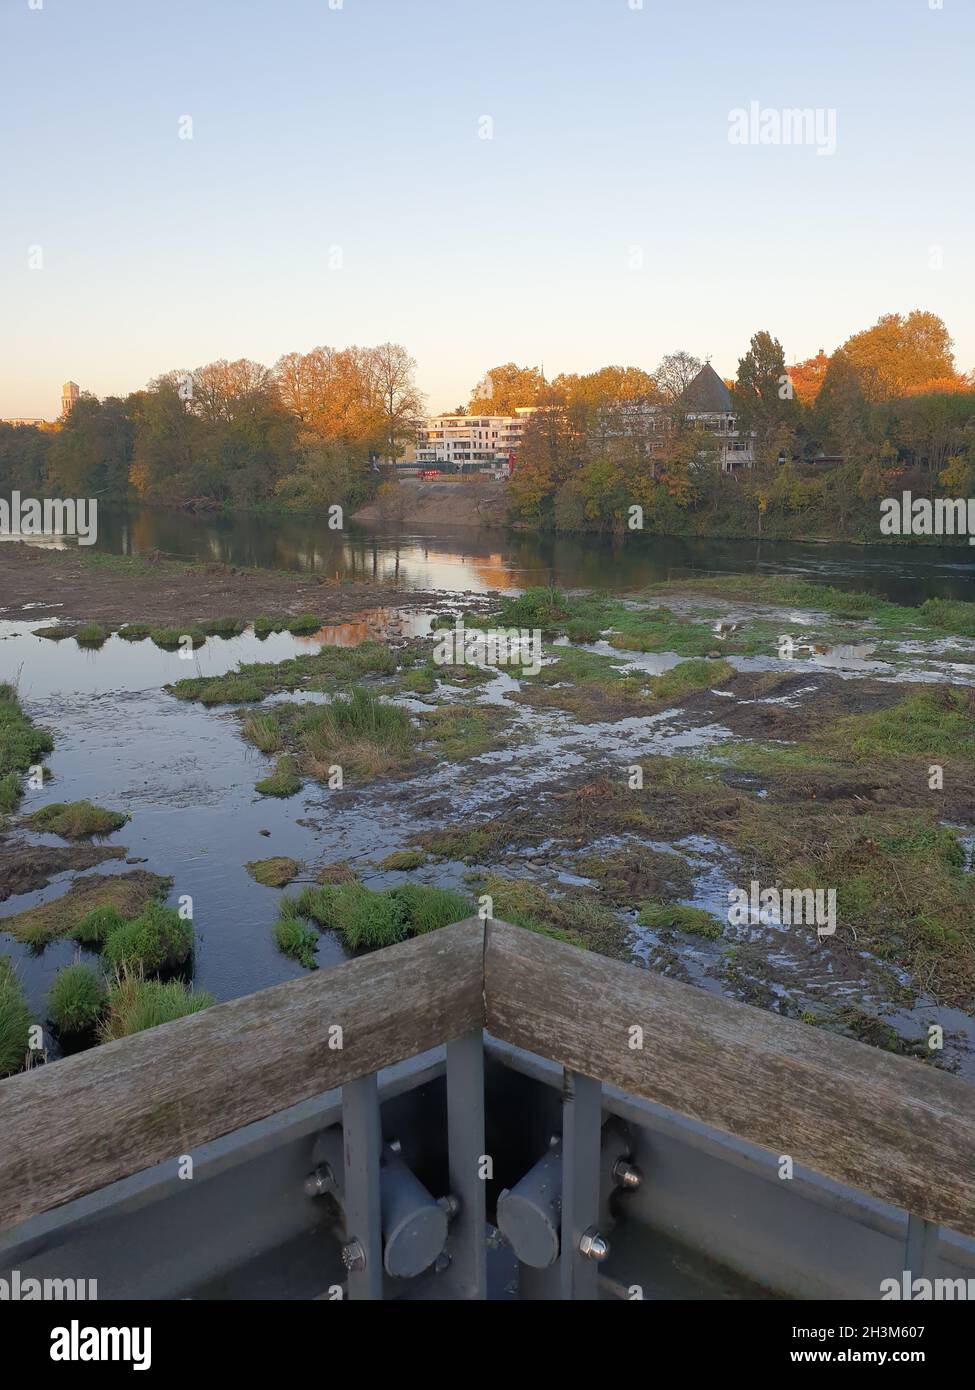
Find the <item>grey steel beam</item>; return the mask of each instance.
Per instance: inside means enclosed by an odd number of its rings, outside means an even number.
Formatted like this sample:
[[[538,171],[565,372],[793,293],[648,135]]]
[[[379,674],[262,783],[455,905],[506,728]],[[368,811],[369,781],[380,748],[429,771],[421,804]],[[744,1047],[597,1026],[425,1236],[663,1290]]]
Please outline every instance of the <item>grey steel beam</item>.
[[[904,1268],[913,1278],[926,1277],[933,1277],[933,1266],[937,1256],[940,1234],[940,1228],[937,1224],[909,1213],[905,1250],[905,1261]]]
[[[486,1184],[480,1168],[485,1156],[484,1081],[484,1048],[482,1031],[478,1029],[446,1044],[446,1076],[448,1123],[448,1150],[450,1193],[460,1204],[452,1223],[448,1247],[451,1259],[451,1284],[459,1297],[471,1300],[486,1299]]]
[[[560,1285],[562,1299],[595,1300],[598,1296],[598,1261],[605,1252],[595,1244],[599,1207],[601,1124],[601,1082],[583,1074],[566,1069],[563,1084],[562,1201],[561,1224]]]
[[[343,1249],[343,1258],[348,1274],[348,1295],[351,1300],[381,1300],[383,1295],[382,1239],[380,1173],[382,1144],[377,1077],[375,1072],[342,1086],[344,1163],[345,1171],[344,1205],[346,1224],[346,1243]]]

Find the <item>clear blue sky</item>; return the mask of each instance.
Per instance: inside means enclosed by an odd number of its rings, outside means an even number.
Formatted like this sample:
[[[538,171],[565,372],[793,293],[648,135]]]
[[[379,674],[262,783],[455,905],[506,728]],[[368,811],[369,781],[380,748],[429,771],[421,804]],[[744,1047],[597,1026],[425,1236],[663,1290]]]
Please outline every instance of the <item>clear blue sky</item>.
[[[789,361],[831,348],[887,311],[929,308],[946,318],[962,369],[975,367],[973,180],[975,8],[970,0],[818,0],[813,4],[754,0],[572,0],[342,0],[179,0],[2,0],[0,7],[0,415],[56,416],[60,382],[69,378],[100,395],[136,389],[164,370],[245,355],[271,364],[285,350],[398,340],[414,354],[431,409],[453,407],[494,362],[544,363],[547,375],[617,363],[653,368],[664,353],[686,347],[730,376],[752,332],[766,327],[783,341]],[[728,142],[728,112],[756,100],[764,107],[836,108],[837,153],[826,158],[807,146],[737,146]],[[43,269],[28,269],[28,247],[42,247]],[[192,116],[194,139],[177,138],[181,116]],[[480,117],[493,118],[494,139],[479,139]],[[329,247],[341,247],[342,269],[329,269]],[[941,247],[942,269],[931,268],[931,247]]]

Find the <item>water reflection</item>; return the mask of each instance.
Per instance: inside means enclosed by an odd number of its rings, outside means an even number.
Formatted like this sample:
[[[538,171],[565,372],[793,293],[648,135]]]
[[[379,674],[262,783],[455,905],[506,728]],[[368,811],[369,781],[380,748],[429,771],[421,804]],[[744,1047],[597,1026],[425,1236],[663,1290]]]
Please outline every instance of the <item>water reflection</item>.
[[[338,579],[394,582],[403,587],[482,591],[544,584],[615,591],[634,589],[662,580],[704,573],[780,573],[880,593],[897,602],[916,603],[931,595],[975,599],[975,559],[965,547],[832,545],[642,536],[603,538],[591,536],[554,536],[525,531],[498,532],[468,528],[434,534],[374,532],[358,528],[345,534],[329,531],[324,519],[242,514],[198,517],[147,508],[119,511],[101,508],[97,549],[124,555],[158,551],[169,557],[315,573]]]

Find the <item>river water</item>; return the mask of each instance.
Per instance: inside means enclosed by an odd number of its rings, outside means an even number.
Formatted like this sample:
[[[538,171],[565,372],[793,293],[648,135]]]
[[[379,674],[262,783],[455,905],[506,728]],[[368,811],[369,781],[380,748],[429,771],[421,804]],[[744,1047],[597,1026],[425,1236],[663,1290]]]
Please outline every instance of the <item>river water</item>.
[[[255,883],[243,866],[267,855],[289,855],[313,867],[347,858],[370,888],[391,887],[408,876],[379,869],[378,860],[412,843],[418,830],[442,827],[446,802],[457,825],[488,814],[515,785],[543,787],[589,762],[597,745],[606,756],[680,752],[730,736],[720,725],[680,730],[665,715],[604,725],[579,725],[560,712],[520,709],[512,745],[457,766],[445,761],[397,781],[380,780],[337,797],[315,782],[290,801],[256,796],[254,786],[272,762],[243,740],[233,711],[177,701],[162,687],[187,675],[229,672],[241,662],[278,660],[329,643],[362,640],[353,623],[300,639],[282,632],[261,642],[249,631],[230,639],[211,638],[186,661],[147,642],[127,643],[114,636],[98,651],[35,637],[28,622],[0,622],[0,680],[16,680],[26,712],[55,736],[51,783],[24,796],[23,814],[52,801],[89,800],[131,814],[130,822],[110,838],[146,869],[175,879],[171,899],[190,893],[194,903],[196,984],[225,1000],[303,973],[301,966],[277,952],[271,935],[281,893]],[[99,515],[99,549],[119,554],[161,550],[166,555],[354,577],[396,579],[403,587],[450,592],[514,589],[540,583],[624,593],[652,581],[705,572],[780,572],[868,590],[911,604],[933,595],[975,598],[975,556],[958,549],[775,545],[637,537],[623,542],[470,531],[425,536],[329,532],[324,522],[247,517],[193,518],[147,510]],[[62,894],[73,876],[65,873],[37,892],[15,896],[0,904],[0,950],[14,959],[39,1018],[44,1016],[43,998],[58,968],[75,958],[77,947],[64,940],[35,955],[2,932],[3,917]],[[956,1065],[975,1070],[973,1021],[958,1013],[939,1014],[924,1000],[894,1025],[914,1035],[922,1018],[941,1017],[960,1039]],[[700,859],[695,901],[710,908],[725,898],[726,885],[703,841],[688,857]],[[465,864],[441,861],[409,877],[442,886],[464,887]],[[694,962],[712,946],[691,940],[684,961],[698,984],[716,986]],[[322,968],[343,959],[341,943],[326,932],[317,951]],[[511,678],[501,675],[479,698],[503,702]],[[395,630],[420,635],[429,630],[429,616],[420,614]],[[526,876],[543,876],[544,847],[524,860]],[[648,946],[634,927],[633,958],[647,957]],[[125,872],[123,861],[108,861],[95,872]],[[663,670],[679,658],[652,657]],[[53,836],[27,836],[39,843],[59,843]],[[396,613],[387,609],[381,621],[395,626]]]
[[[706,573],[786,573],[839,586],[879,593],[896,602],[911,604],[933,596],[975,599],[975,550],[959,547],[807,544],[643,536],[632,533],[615,540],[592,536],[549,536],[527,531],[487,531],[465,528],[428,534],[351,529],[347,534],[329,530],[325,519],[243,514],[196,517],[163,510],[143,508],[128,511],[100,509],[97,549],[123,555],[157,550],[172,558],[219,561],[237,565],[312,572],[356,579],[390,579],[406,587],[480,591],[553,584],[563,588],[590,588],[617,592],[639,588],[656,581]]]

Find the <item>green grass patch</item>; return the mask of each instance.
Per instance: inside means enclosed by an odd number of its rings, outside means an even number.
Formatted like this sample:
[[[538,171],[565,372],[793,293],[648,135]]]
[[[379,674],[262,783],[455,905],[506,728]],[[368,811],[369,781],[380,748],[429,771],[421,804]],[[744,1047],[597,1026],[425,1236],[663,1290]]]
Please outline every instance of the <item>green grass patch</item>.
[[[676,930],[714,940],[719,939],[723,932],[723,924],[712,914],[702,909],[676,904],[651,903],[642,906],[638,919],[640,923],[656,931],[669,930]]]
[[[70,933],[71,937],[82,945],[101,948],[111,932],[125,924],[126,918],[112,904],[95,908],[79,920]]]
[[[855,762],[910,757],[941,759],[953,756],[975,761],[975,698],[968,688],[939,686],[912,693],[896,704],[871,713],[846,717],[835,722],[810,741],[812,748],[820,747],[852,758]]]
[[[52,803],[39,809],[28,817],[28,823],[34,830],[54,834],[69,840],[76,840],[106,836],[120,829],[130,818],[127,814],[108,810],[85,800],[69,803]]]
[[[428,856],[422,850],[412,849],[406,849],[393,852],[380,862],[379,867],[385,870],[394,871],[412,871],[426,864]]]
[[[694,691],[710,688],[734,674],[734,668],[725,660],[691,659],[682,662],[660,675],[652,678],[651,689],[655,698],[665,700],[677,700]]]
[[[48,1015],[60,1034],[82,1033],[94,1027],[107,1004],[107,989],[103,978],[87,965],[76,963],[59,970],[47,996]]]
[[[256,783],[255,789],[259,794],[281,798],[289,798],[301,790],[302,780],[298,772],[296,760],[290,754],[285,754],[278,759],[272,772],[266,777]]]
[[[499,827],[493,824],[490,828],[478,827],[456,828],[450,827],[421,833],[417,838],[427,851],[436,858],[442,860],[456,860],[466,862],[482,862],[502,847],[503,840]]]
[[[264,886],[279,888],[288,885],[298,874],[302,867],[298,860],[288,857],[280,856],[249,862],[245,866],[251,877]]]
[[[57,622],[33,630],[33,635],[57,642],[71,638],[76,635],[77,629],[74,625]]]
[[[50,733],[35,727],[30,719],[24,714],[13,686],[3,681],[0,685],[0,813],[9,814],[16,809],[22,794],[21,775],[40,763],[41,758],[54,747]]]
[[[282,905],[282,914],[274,928],[275,941],[279,949],[285,954],[297,960],[308,969],[317,967],[316,953],[318,941],[318,933],[293,911],[288,899]]]
[[[234,637],[243,631],[244,624],[241,620],[234,618],[219,618],[202,620],[199,625],[200,629],[209,636],[214,636],[226,638]]]
[[[147,623],[134,622],[126,624],[119,629],[117,634],[122,640],[134,642],[143,640],[149,637],[152,630],[151,625]]]
[[[114,875],[85,875],[74,879],[69,889],[58,898],[37,905],[3,919],[3,929],[20,941],[40,951],[51,941],[72,934],[82,921],[98,908],[112,907],[127,921],[137,916],[148,902],[164,896],[171,886],[171,880],[140,870]]]
[[[318,631],[323,625],[322,620],[313,614],[307,613],[289,620],[287,625],[288,631],[294,635],[310,634]]]
[[[445,706],[420,715],[422,738],[434,743],[441,754],[455,761],[476,756],[493,748],[514,718],[511,711],[492,705],[458,705]]]
[[[552,628],[565,622],[571,615],[570,603],[558,588],[536,586],[525,590],[520,596],[502,599],[496,625],[486,617],[478,619],[477,626],[488,626],[540,628]]]
[[[354,880],[318,888],[308,886],[294,899],[284,899],[281,921],[313,921],[320,929],[338,932],[348,950],[381,948],[442,927],[471,915],[474,907],[469,899],[456,891],[417,884],[406,884],[391,890],[371,891]]]
[[[251,712],[243,719],[241,732],[243,736],[265,754],[279,753],[284,746],[285,740],[279,723],[273,712]]]
[[[367,677],[390,676],[396,671],[396,658],[386,645],[378,642],[365,642],[356,647],[323,647],[319,651],[277,662],[244,664],[236,671],[223,676],[187,678],[165,687],[179,699],[197,700],[206,705],[258,702],[270,694],[285,693],[301,689],[333,692],[354,681]]]
[[[187,961],[193,949],[193,928],[191,923],[181,918],[177,910],[150,901],[137,917],[110,931],[106,937],[103,953],[108,966],[116,970],[130,970],[148,976],[175,970]]]
[[[109,633],[100,624],[93,622],[83,624],[77,629],[75,636],[79,646],[97,648],[106,643]]]
[[[492,873],[477,883],[477,892],[492,897],[493,917],[578,947],[600,950],[607,954],[618,954],[621,948],[622,928],[615,915],[602,904],[596,894],[582,890],[556,897],[548,893],[541,885],[526,879],[513,879]]]
[[[19,1071],[23,1064],[28,1048],[31,1013],[25,994],[11,962],[8,957],[0,957],[0,1078]]]
[[[181,628],[174,627],[156,628],[151,630],[149,636],[153,643],[164,650],[176,650],[182,646],[185,637],[189,639],[194,649],[204,644],[206,640],[206,633],[199,627],[195,625]]]
[[[296,910],[299,916],[312,920],[321,928],[340,932],[347,948],[351,950],[386,946],[405,939],[407,932],[406,914],[400,901],[390,894],[368,890],[357,882],[348,882],[341,885],[305,888],[296,900]]]
[[[100,1041],[107,1042],[131,1035],[199,1012],[213,1005],[213,997],[208,993],[191,989],[182,980],[162,981],[139,978],[136,974],[123,972],[109,991],[107,1009],[99,1031]]]
[[[457,891],[409,882],[390,891],[390,897],[400,904],[404,914],[408,935],[420,935],[443,927],[473,915],[475,910],[471,900]]]
[[[303,767],[314,777],[325,780],[332,766],[341,766],[345,777],[370,778],[404,766],[413,759],[418,734],[408,712],[379,698],[362,686],[352,686],[347,695],[334,697],[328,704],[280,707],[276,712],[284,730],[287,743],[297,754]]]

